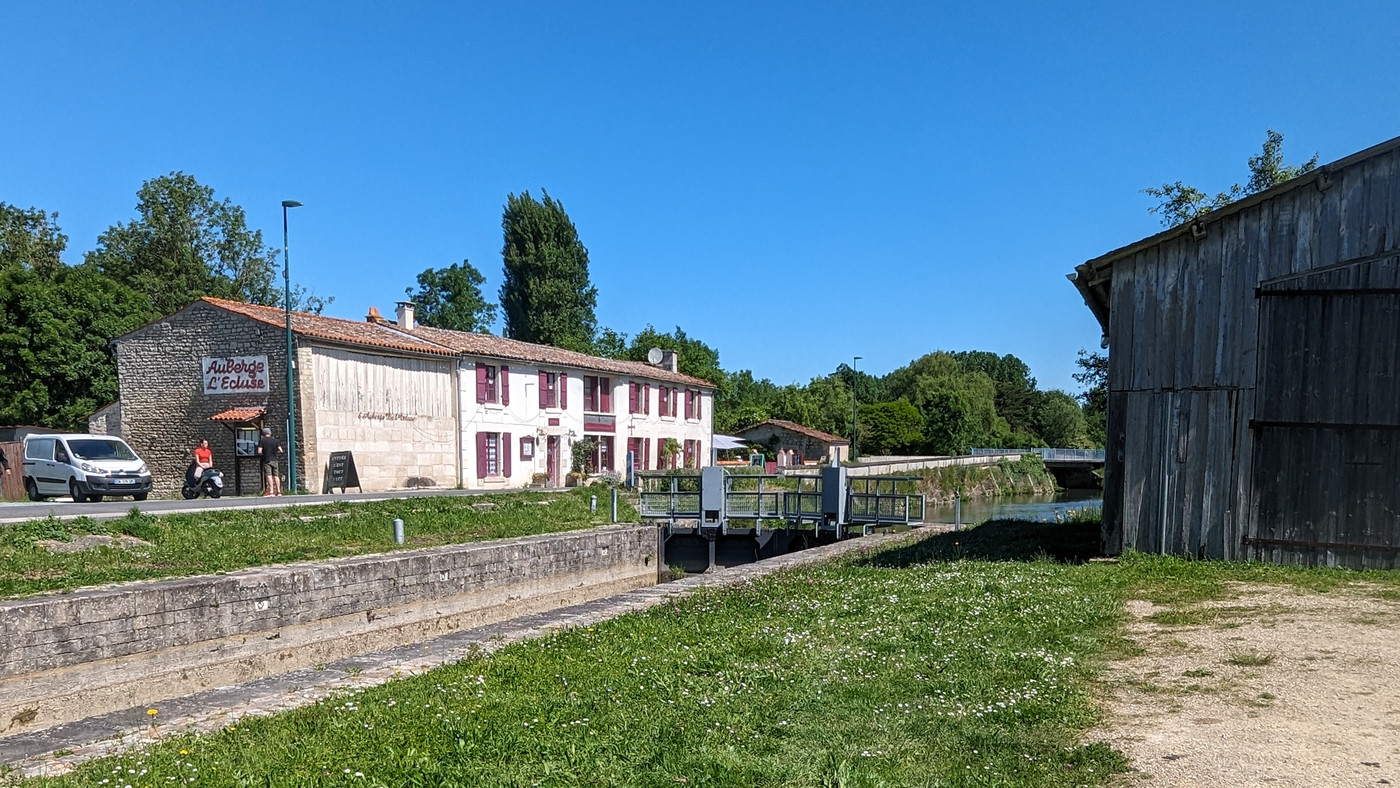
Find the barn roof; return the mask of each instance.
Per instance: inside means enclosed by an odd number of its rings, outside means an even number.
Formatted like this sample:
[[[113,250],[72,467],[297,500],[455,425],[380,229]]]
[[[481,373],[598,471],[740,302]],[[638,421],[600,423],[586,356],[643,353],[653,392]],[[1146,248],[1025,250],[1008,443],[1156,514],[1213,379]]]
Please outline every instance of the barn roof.
[[[830,445],[849,445],[849,440],[794,422],[777,419],[769,419],[737,432],[739,436],[744,436],[745,434],[764,426],[771,426],[797,433],[814,439]]]
[[[1150,248],[1189,234],[1202,238],[1208,231],[1209,225],[1285,193],[1309,186],[1321,189],[1330,188],[1334,174],[1345,168],[1400,148],[1400,136],[1319,167],[1307,173],[1204,214],[1193,220],[1124,246],[1078,265],[1073,273],[1067,275],[1098,320],[1106,337],[1109,325],[1109,297],[1111,292],[1112,270],[1115,263]]]

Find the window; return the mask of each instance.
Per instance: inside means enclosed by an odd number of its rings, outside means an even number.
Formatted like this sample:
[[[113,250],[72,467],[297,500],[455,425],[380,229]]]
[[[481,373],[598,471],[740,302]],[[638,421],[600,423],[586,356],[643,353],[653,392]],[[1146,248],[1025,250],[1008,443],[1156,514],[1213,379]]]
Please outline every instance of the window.
[[[511,473],[511,453],[508,447],[512,446],[510,433],[477,432],[477,478],[482,479],[489,477],[509,477]]]
[[[685,418],[689,420],[699,420],[701,417],[701,391],[688,388],[685,392]]]
[[[662,386],[659,390],[659,415],[663,417],[675,417],[678,409],[678,392],[676,388]]]
[[[493,403],[505,405],[509,405],[509,369],[505,366],[497,367],[493,365],[478,363],[476,367],[476,394],[478,403]]]
[[[584,376],[584,412],[607,413],[612,413],[611,394],[611,382],[609,378],[596,376]]]
[[[629,413],[634,414],[640,414],[645,415],[650,413],[651,385],[634,382],[630,382],[629,387]]]
[[[588,472],[595,473],[613,470],[613,458],[614,436],[597,436],[593,438],[597,445],[588,460]]]
[[[52,460],[54,457],[54,440],[50,439],[32,439],[26,443],[24,447],[25,451],[24,455],[26,459],[37,460]]]
[[[684,441],[684,468],[695,468],[698,464],[699,444],[698,440],[688,439]]]
[[[523,460],[533,460],[534,456],[535,442],[533,437],[522,437],[520,440],[520,458]]]
[[[539,371],[539,408],[544,409],[567,409],[567,374]]]

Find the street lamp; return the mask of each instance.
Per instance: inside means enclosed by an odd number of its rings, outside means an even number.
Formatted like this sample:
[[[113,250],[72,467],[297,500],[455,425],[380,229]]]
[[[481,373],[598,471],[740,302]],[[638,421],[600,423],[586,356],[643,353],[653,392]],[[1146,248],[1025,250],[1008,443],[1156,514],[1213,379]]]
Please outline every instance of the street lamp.
[[[855,356],[853,359],[852,370],[852,392],[853,402],[851,436],[851,461],[855,461],[857,454],[857,412],[858,406],[857,387],[856,363],[864,357]]]
[[[296,469],[296,457],[294,377],[293,369],[294,365],[292,329],[287,211],[291,208],[301,207],[303,203],[293,200],[283,200],[281,204],[283,209],[284,231],[284,286],[286,357],[286,381],[288,414],[287,423],[287,450],[288,458],[287,487],[295,494],[297,490]]]

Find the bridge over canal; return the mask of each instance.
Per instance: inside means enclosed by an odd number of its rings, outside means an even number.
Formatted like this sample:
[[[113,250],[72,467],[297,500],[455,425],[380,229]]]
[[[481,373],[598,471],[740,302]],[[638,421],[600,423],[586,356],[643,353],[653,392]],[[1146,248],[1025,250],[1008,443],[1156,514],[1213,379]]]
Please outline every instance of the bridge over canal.
[[[1104,468],[1106,454],[1104,449],[1034,448],[1018,448],[1004,449],[974,448],[969,451],[974,456],[1017,455],[1038,454],[1061,487],[1069,489],[1097,489],[1102,487],[1102,478],[1094,472]]]

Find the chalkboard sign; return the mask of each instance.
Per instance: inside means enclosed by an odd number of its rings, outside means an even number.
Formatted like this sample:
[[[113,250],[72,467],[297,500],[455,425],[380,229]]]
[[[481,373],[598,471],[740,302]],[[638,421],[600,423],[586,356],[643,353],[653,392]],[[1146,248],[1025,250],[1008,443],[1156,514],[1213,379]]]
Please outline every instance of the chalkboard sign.
[[[340,451],[330,454],[325,487],[329,491],[338,486],[343,494],[349,486],[355,486],[362,493],[352,451]]]

